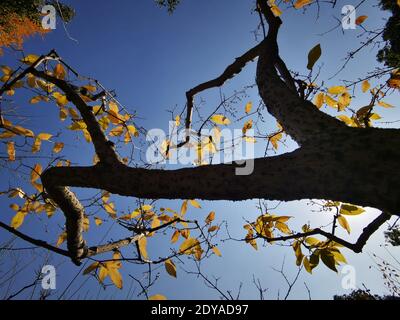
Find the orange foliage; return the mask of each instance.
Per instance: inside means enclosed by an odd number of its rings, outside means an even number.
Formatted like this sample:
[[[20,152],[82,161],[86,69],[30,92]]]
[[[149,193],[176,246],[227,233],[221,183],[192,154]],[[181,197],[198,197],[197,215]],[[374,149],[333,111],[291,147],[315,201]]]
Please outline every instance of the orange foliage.
[[[33,21],[27,17],[22,17],[15,14],[9,14],[0,26],[0,55],[3,55],[3,47],[9,47],[14,46],[20,50],[25,39],[31,36],[38,34],[43,35],[49,31],[42,28],[41,24],[37,21]]]

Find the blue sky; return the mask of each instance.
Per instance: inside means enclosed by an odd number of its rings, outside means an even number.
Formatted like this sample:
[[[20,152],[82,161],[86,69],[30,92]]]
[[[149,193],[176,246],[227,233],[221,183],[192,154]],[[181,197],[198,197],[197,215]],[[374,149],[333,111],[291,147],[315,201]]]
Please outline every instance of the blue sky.
[[[185,100],[185,91],[216,76],[237,57],[256,44],[253,33],[258,23],[258,16],[250,11],[254,1],[232,0],[207,1],[185,0],[171,17],[149,0],[133,1],[71,1],[64,1],[76,9],[76,16],[67,27],[68,33],[79,42],[69,40],[59,20],[55,30],[42,39],[37,37],[26,42],[23,49],[27,53],[44,54],[54,47],[62,58],[82,74],[98,79],[109,89],[115,89],[122,104],[138,115],[138,123],[147,129],[156,128],[168,129],[169,109],[183,110]],[[321,44],[322,56],[317,64],[322,67],[320,81],[324,80],[327,86],[340,84],[343,79],[353,80],[363,76],[377,64],[375,57],[376,50],[366,49],[341,73],[333,79],[327,81],[339,68],[347,51],[358,46],[360,30],[348,30],[343,33],[340,28],[324,36],[318,35],[336,24],[334,16],[339,17],[342,4],[356,4],[356,1],[339,1],[335,9],[322,5],[318,20],[316,9],[312,8],[305,13],[291,9],[284,11],[279,43],[281,55],[290,69],[306,74],[307,52],[317,44]],[[266,296],[269,300],[286,291],[284,279],[270,267],[279,268],[285,258],[286,273],[292,277],[295,273],[293,249],[276,245],[263,247],[259,241],[259,251],[244,243],[226,241],[218,242],[223,258],[213,256],[204,262],[203,270],[210,278],[218,276],[221,289],[235,291],[243,281],[242,298],[257,299],[258,293],[252,282],[252,277],[259,278],[264,288],[268,288]],[[185,264],[178,264],[178,279],[169,278],[162,266],[157,268],[160,278],[149,294],[161,293],[171,299],[187,299],[218,298],[218,294],[204,285],[203,281],[182,271],[194,269],[190,261],[184,259]],[[212,209],[217,213],[217,221],[228,221],[232,235],[239,238],[244,236],[244,218],[250,220],[257,217],[256,201],[245,201],[238,203],[224,201],[210,202],[202,201],[202,209],[190,208],[188,218],[204,219]],[[136,298],[129,290],[131,285],[129,275],[140,276],[144,268],[124,263],[123,269],[124,287],[122,291],[110,286],[104,292],[94,278],[78,275],[63,298]],[[329,299],[335,294],[348,292],[341,287],[342,275],[333,273],[321,264],[312,276],[303,271],[290,297],[304,300],[308,297],[304,282],[309,286],[313,298]],[[383,281],[378,273],[369,268],[373,263],[368,253],[387,254],[380,246],[384,241],[382,232],[378,232],[371,239],[365,249],[365,253],[356,255],[343,249],[348,262],[356,268],[358,287],[364,284],[375,292],[384,293]],[[45,131],[55,134],[66,126],[58,120],[58,109],[47,104],[28,105],[26,95],[16,97],[16,105],[27,118],[25,125],[37,132]],[[329,223],[329,216],[314,212],[307,200],[281,204],[273,213],[294,216],[291,228],[296,229],[308,221],[315,226]],[[50,219],[44,216],[29,216],[21,229],[25,233],[54,243],[63,226],[64,220],[60,212]],[[92,164],[93,146],[67,133],[64,154],[75,163]],[[66,259],[54,256],[52,261],[57,267],[57,291],[52,298],[60,295],[79,270]],[[126,236],[120,229],[110,223],[97,228],[91,220],[91,228],[86,237],[91,245]],[[371,29],[383,25],[386,14],[376,8],[376,2],[371,0],[359,8],[357,15],[368,15],[365,26]],[[251,63],[239,75],[224,86],[223,91],[226,95],[254,82],[256,63]],[[363,228],[379,211],[369,208],[362,216],[349,218],[352,235],[339,231],[339,235],[354,241]],[[15,284],[15,289],[28,283],[41,262],[39,258],[22,271]],[[211,90],[200,95],[206,102],[201,111],[205,113],[213,109],[219,101],[219,90]],[[170,243],[152,239],[149,243],[149,254],[153,257],[164,256]],[[17,179],[25,179],[8,170],[1,170],[1,189],[5,189]],[[8,199],[0,198],[2,213],[1,221],[9,222],[13,215]],[[379,114],[387,121],[400,120],[399,109],[380,109]],[[134,199],[116,197],[117,209],[122,210],[135,207]],[[369,97],[357,91],[357,96],[353,101],[355,108],[369,103]],[[8,52],[0,58],[0,64],[13,65],[18,55]],[[252,101],[256,105],[259,100],[256,89],[251,89],[243,102]],[[183,201],[160,201],[160,205],[178,209]],[[275,129],[275,120],[268,116],[264,127],[270,132]],[[288,139],[287,147],[281,146],[280,153],[292,150],[297,146]],[[399,102],[397,93],[384,100],[395,105]],[[20,266],[31,259],[30,252],[21,257]],[[1,230],[0,240],[9,239],[9,234]],[[79,196],[84,197],[88,191],[78,190]],[[263,149],[257,146],[256,155],[261,155]],[[227,237],[222,231],[219,241]],[[392,253],[399,255],[399,250],[391,249]],[[235,123],[234,127],[241,128],[242,123]],[[1,287],[0,295],[5,294],[5,288]],[[19,241],[18,246],[27,245]],[[270,208],[277,203],[270,202]],[[6,270],[7,264],[0,268]]]

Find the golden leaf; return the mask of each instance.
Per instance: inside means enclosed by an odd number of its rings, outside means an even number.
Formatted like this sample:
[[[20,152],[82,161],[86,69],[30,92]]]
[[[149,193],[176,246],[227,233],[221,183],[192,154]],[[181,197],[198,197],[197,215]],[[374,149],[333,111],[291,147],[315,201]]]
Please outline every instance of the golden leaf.
[[[371,86],[369,82],[366,80],[364,82],[363,80],[361,87],[363,93],[364,91],[364,93],[369,90]]]
[[[297,9],[299,9],[313,2],[313,0],[298,0],[294,3],[294,7]]]
[[[67,233],[65,230],[64,232],[60,234],[57,240],[56,247],[59,247],[67,238]]]
[[[195,200],[189,200],[189,202],[193,207],[197,208],[201,208],[201,206],[199,202]]]
[[[325,100],[325,94],[321,92],[319,93],[315,96],[314,103],[317,107],[318,108],[320,109],[323,105]]]
[[[358,25],[362,24],[368,17],[369,16],[363,15],[358,17],[357,17],[355,21],[355,24]]]
[[[59,63],[55,66],[54,71],[54,76],[59,79],[64,80],[64,79],[66,76],[66,72],[62,64],[60,63]]]
[[[347,88],[343,86],[333,86],[329,88],[328,89],[328,93],[332,94],[333,95],[337,95],[342,94],[346,92],[347,92]]]
[[[222,255],[219,249],[215,246],[212,248],[212,250],[217,256],[221,257]]]
[[[160,294],[156,294],[156,295],[151,296],[147,299],[150,300],[167,300],[167,298],[165,296]]]
[[[205,221],[206,224],[211,224],[211,223],[215,218],[215,212],[213,211],[211,211],[206,218]]]
[[[167,273],[173,277],[177,278],[176,267],[172,260],[169,259],[165,261],[165,266]]]
[[[245,113],[247,113],[247,114],[251,112],[252,106],[252,102],[248,102],[245,106]]]
[[[95,217],[94,218],[96,226],[98,226],[102,225],[103,222],[101,218]]]
[[[36,164],[32,170],[31,173],[31,181],[32,183],[38,179],[39,179],[40,175],[42,172],[42,166],[40,164]]]
[[[344,216],[340,215],[337,218],[338,221],[341,226],[350,234],[351,230],[347,220]]]
[[[178,241],[180,234],[179,230],[175,230],[171,238],[171,243],[174,243]]]
[[[182,217],[186,214],[187,210],[187,208],[188,200],[184,200],[181,207],[180,212],[180,216]]]
[[[57,142],[54,144],[53,151],[55,153],[59,153],[63,148],[64,147],[64,143],[62,142]]]
[[[11,227],[15,229],[18,229],[22,224],[26,215],[26,213],[21,211],[18,211],[14,217],[12,218],[11,223]]]
[[[14,143],[15,142],[11,141],[7,143],[7,148],[8,160],[11,161],[15,161],[15,148]]]
[[[140,254],[144,259],[148,259],[147,248],[147,238],[143,236],[138,241],[138,245]]]
[[[230,120],[226,117],[224,115],[216,114],[209,119],[213,122],[217,124],[224,125],[228,125],[230,124]]]
[[[28,65],[30,65],[37,61],[39,58],[39,56],[32,54],[30,54],[26,56],[20,61]]]

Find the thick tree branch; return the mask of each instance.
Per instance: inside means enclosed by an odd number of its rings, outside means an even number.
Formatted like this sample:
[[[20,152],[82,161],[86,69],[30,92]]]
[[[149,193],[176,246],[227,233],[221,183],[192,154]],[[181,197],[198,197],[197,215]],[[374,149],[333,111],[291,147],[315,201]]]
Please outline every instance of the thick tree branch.
[[[65,81],[49,75],[44,72],[35,69],[31,69],[30,73],[37,77],[41,78],[55,85],[66,94],[68,100],[70,100],[77,108],[80,113],[90,135],[93,141],[96,153],[103,164],[113,164],[119,162],[118,158],[112,146],[107,139],[90,107],[83,101],[78,92],[75,91],[74,88]]]

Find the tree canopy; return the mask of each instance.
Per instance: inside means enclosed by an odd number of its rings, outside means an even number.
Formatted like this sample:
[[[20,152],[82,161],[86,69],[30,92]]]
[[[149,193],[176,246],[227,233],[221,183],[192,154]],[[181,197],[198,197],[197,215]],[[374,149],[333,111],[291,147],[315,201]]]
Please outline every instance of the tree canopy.
[[[121,103],[114,90],[108,89],[100,80],[81,74],[70,60],[55,49],[44,53],[23,53],[16,65],[2,65],[0,124],[0,138],[3,146],[1,166],[15,173],[15,185],[2,185],[1,195],[7,199],[14,216],[9,223],[0,222],[0,227],[23,240],[69,259],[77,266],[90,262],[81,273],[94,276],[103,286],[107,278],[116,288],[123,289],[124,281],[120,269],[130,263],[152,267],[162,265],[169,276],[177,278],[177,264],[186,257],[198,263],[212,256],[223,257],[217,241],[225,225],[217,220],[219,214],[212,210],[203,218],[188,218],[187,211],[202,209],[202,201],[226,200],[231,201],[259,199],[258,216],[246,218],[243,235],[238,239],[231,236],[226,225],[227,241],[239,240],[258,251],[260,244],[290,244],[298,268],[312,274],[314,269],[322,265],[335,272],[346,263],[345,248],[360,254],[372,235],[395,216],[400,216],[399,129],[379,127],[380,111],[395,107],[386,100],[400,90],[399,51],[399,35],[400,3],[396,0],[381,0],[382,9],[392,12],[385,26],[371,30],[363,27],[365,39],[346,58],[340,72],[361,51],[371,45],[381,46],[376,58],[385,65],[370,69],[362,78],[345,80],[326,86],[318,63],[324,53],[321,43],[311,47],[305,57],[307,74],[291,70],[282,57],[279,36],[285,23],[284,10],[307,14],[309,9],[323,4],[314,0],[258,1],[252,9],[259,19],[256,34],[257,44],[240,55],[232,54],[233,61],[217,77],[197,85],[186,91],[184,108],[171,110],[171,132],[179,130],[185,133],[178,137],[166,136],[153,151],[150,131],[141,125],[140,116]],[[259,91],[260,104],[246,100],[246,89],[237,90],[229,97],[221,95],[221,100],[214,110],[205,110],[196,98],[208,89],[219,88],[241,73],[245,66],[253,60],[257,61],[254,87]],[[276,214],[263,201],[292,201],[310,198],[321,213],[331,216],[330,224],[318,226],[304,220],[299,228],[292,227],[293,216]],[[28,91],[30,105],[48,104],[56,108],[61,128],[59,132],[47,132],[45,120],[34,127],[24,123],[22,114],[13,111],[13,101],[24,88]],[[31,1],[27,2],[4,1],[0,7],[7,13],[0,20],[0,27],[8,33],[14,18],[23,23],[39,20],[38,8],[48,1]],[[51,219],[57,212],[62,213],[65,224],[55,240],[37,237],[22,231],[26,220],[42,213]],[[238,150],[242,145],[251,146],[265,142],[265,157],[240,159],[227,163],[214,163],[213,158],[226,149]],[[354,238],[338,236],[338,230],[352,233],[350,220],[366,213],[366,207],[378,208],[379,214],[370,221],[366,221],[361,233]],[[89,244],[86,236],[90,228],[100,227],[104,223],[116,224],[121,230],[117,239],[113,237]],[[73,163],[64,148],[73,141],[81,147],[85,142],[93,148],[93,157],[82,163]],[[28,29],[1,42],[2,47],[22,46],[22,38],[43,31],[33,22]],[[194,153],[193,165],[174,169],[165,168],[161,164],[182,156],[188,150]],[[153,256],[148,244],[151,240],[167,243],[171,248],[158,257]],[[149,271],[147,285],[139,282],[146,299],[165,299],[163,294],[150,295],[149,291],[155,280]],[[261,129],[266,113],[275,119],[272,133]],[[118,205],[119,196],[135,198],[134,205],[122,210]],[[289,137],[298,145],[293,151],[270,155],[282,149]],[[160,1],[155,2],[172,13],[180,1]],[[223,137],[225,128],[239,124],[239,136]],[[340,299],[365,299],[364,292],[356,291]],[[73,9],[63,5],[62,15],[68,22],[73,16]],[[157,204],[160,199],[174,200],[173,205],[167,207]],[[361,29],[368,16],[358,16],[355,22]],[[154,163],[145,158],[149,151],[159,156]],[[354,103],[359,95],[369,102],[364,106]],[[392,232],[388,237],[394,243],[399,236]],[[326,1],[335,7],[337,1]]]

